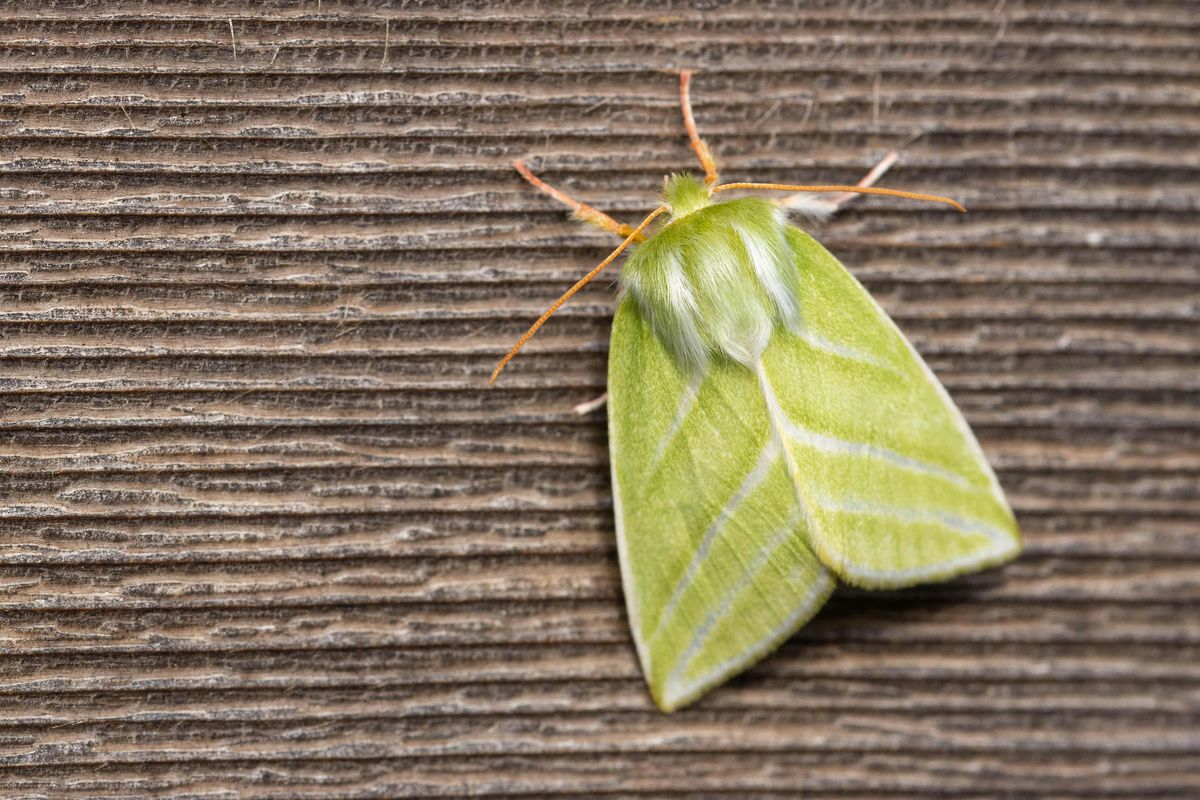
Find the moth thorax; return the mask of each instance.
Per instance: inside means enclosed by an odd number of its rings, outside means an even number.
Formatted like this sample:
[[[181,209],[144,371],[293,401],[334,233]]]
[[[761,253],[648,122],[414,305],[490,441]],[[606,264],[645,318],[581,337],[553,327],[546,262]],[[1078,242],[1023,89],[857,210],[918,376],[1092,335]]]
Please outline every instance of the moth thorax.
[[[746,198],[713,204],[701,186],[707,204],[673,221],[634,252],[622,271],[622,284],[632,293],[659,339],[685,368],[700,370],[712,358],[727,358],[751,366],[766,347],[776,328],[797,322],[796,301],[799,277],[787,238],[783,212],[761,198]],[[668,193],[668,200],[689,200],[686,187],[680,197]]]

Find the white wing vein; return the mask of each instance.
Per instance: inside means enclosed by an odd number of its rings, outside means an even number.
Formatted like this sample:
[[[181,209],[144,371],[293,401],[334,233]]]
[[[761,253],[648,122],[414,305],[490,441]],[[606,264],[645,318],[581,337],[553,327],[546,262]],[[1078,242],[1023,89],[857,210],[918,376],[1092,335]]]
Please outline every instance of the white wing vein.
[[[774,532],[752,561],[748,564],[744,564],[742,574],[738,581],[724,592],[717,607],[710,611],[694,632],[687,646],[680,655],[667,679],[668,693],[674,688],[678,688],[688,664],[700,651],[712,630],[718,622],[728,615],[733,605],[744,590],[750,586],[759,572],[767,562],[786,541],[794,536],[800,521],[800,513],[794,512],[784,524]]]
[[[650,638],[655,638],[673,616],[684,593],[707,558],[717,538],[727,522],[745,499],[766,477],[770,468],[778,454],[777,448],[773,441],[769,441],[762,450],[755,465],[706,531],[683,575],[676,584],[670,598],[664,607],[658,623]]]

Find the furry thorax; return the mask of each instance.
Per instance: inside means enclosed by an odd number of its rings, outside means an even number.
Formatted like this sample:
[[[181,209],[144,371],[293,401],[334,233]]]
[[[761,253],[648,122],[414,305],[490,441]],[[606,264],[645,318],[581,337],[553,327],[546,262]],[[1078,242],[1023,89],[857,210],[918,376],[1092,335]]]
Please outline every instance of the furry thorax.
[[[751,197],[715,202],[702,182],[688,174],[670,176],[665,182],[664,197],[669,210],[669,222],[633,252],[622,269],[621,284],[635,299],[659,338],[684,367],[699,372],[711,358],[728,358],[752,368],[778,326],[798,326],[797,290],[800,279],[788,241],[786,211],[763,198]]]

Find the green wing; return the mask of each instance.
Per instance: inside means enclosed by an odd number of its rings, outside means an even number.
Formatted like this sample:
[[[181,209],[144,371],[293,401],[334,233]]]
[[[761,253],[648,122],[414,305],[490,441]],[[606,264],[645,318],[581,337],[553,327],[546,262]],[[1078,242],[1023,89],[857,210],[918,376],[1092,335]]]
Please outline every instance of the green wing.
[[[975,439],[940,384],[884,312],[832,256],[806,234],[791,228],[789,234],[801,273],[800,304],[803,328],[777,332],[754,371],[735,363],[712,363],[698,379],[679,371],[630,296],[623,297],[614,320],[609,371],[609,426],[615,512],[622,574],[632,631],[651,694],[664,711],[680,707],[765,656],[812,617],[832,592],[836,577],[858,586],[885,588],[943,579],[1010,559],[1020,549],[1015,522]]]
[[[655,701],[665,710],[677,708],[761,658],[806,622],[826,600],[836,583],[808,546],[803,517],[754,375],[740,364],[713,364],[698,382],[681,372],[655,336],[631,297],[624,296],[614,320],[609,373],[610,450],[618,543],[629,618],[645,675]]]

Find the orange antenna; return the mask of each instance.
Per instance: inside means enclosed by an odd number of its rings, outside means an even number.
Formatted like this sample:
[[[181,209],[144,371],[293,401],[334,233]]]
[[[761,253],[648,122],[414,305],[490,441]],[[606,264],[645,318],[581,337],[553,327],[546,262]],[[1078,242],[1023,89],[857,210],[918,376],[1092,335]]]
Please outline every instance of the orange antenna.
[[[710,186],[718,181],[718,173],[715,161],[708,146],[699,135],[691,107],[689,86],[693,72],[685,69],[680,71],[680,94],[684,123],[691,143],[691,147],[700,161],[706,173],[705,185]]]
[[[729,183],[711,188],[713,194],[724,191],[736,189],[749,189],[780,190],[798,192],[871,194],[942,203],[950,206],[962,213],[966,213],[966,209],[955,200],[941,196],[875,187],[844,185],[795,185],[768,183]]]
[[[492,386],[501,372],[523,346],[558,309],[620,255],[659,215],[668,210],[666,206],[660,206],[648,215],[624,240],[610,255],[569,289],[540,316],[497,365],[490,376],[488,386]]]

